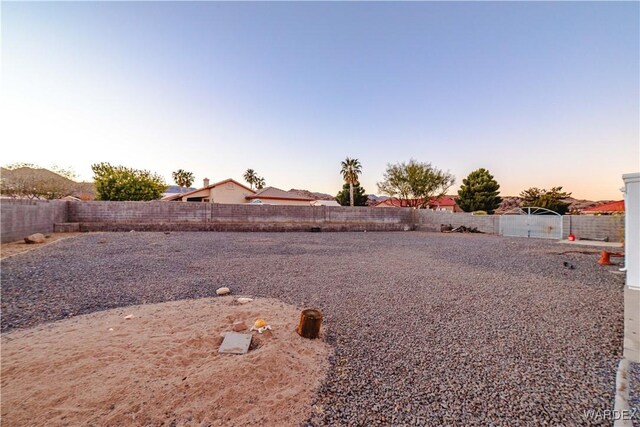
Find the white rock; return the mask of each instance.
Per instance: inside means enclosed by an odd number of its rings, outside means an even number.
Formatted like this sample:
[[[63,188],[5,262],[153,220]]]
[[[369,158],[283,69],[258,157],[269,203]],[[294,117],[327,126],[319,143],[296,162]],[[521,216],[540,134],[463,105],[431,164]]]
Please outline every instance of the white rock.
[[[237,302],[241,304],[246,304],[253,301],[253,299],[252,298],[244,297],[239,297],[241,298],[237,298]]]
[[[222,287],[216,290],[216,294],[220,296],[230,294],[231,291],[230,290],[228,287]]]
[[[46,242],[45,241],[45,237],[43,234],[39,233],[34,233],[24,238],[24,241],[29,244],[42,243]]]
[[[133,314],[132,314],[130,314],[126,316],[125,315],[124,319],[129,320],[135,317],[134,316]]]

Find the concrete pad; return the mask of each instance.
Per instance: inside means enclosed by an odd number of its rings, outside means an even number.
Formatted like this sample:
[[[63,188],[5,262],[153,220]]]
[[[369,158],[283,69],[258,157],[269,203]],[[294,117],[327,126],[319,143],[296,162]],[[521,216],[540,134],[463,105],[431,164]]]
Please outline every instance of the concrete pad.
[[[252,338],[252,334],[244,334],[233,332],[227,332],[224,337],[223,341],[219,349],[219,353],[238,354],[245,354],[248,352],[251,342]]]
[[[584,246],[609,247],[612,248],[619,248],[623,247],[623,243],[619,242],[605,242],[601,241],[579,240],[574,241],[564,240],[560,240],[556,242],[558,243],[571,245]]]

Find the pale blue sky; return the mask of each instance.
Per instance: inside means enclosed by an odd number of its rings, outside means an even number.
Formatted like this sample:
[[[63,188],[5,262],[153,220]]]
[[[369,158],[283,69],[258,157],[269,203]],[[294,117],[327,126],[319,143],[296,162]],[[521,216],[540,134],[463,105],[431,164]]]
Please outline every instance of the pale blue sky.
[[[506,195],[516,195],[525,188],[561,185],[581,198],[620,199],[621,174],[640,170],[639,4],[635,2],[507,3],[296,3],[130,2],[108,3],[2,3],[2,164],[20,161],[73,168],[84,179],[91,179],[90,164],[103,161],[156,171],[171,181],[171,171],[181,168],[194,171],[199,185],[203,178],[240,180],[244,169],[252,167],[272,185],[285,189],[295,187],[334,194],[341,188],[340,163],[346,156],[359,158],[364,168],[361,181],[368,192],[374,192],[387,163],[415,159],[429,162],[456,175],[454,194],[465,175],[482,166],[493,172]]]

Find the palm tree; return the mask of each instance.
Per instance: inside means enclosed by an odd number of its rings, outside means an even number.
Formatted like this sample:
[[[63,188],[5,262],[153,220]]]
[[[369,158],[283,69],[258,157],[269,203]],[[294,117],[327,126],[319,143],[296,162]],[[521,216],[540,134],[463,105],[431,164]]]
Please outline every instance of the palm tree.
[[[264,188],[265,186],[265,179],[262,177],[256,177],[256,179],[254,180],[256,187],[256,189],[260,190]]]
[[[182,169],[173,172],[172,175],[175,183],[180,186],[182,194],[183,187],[189,187],[193,184],[194,180],[194,173],[186,171]]]
[[[257,183],[256,181],[258,177],[253,169],[247,169],[244,174],[243,176],[244,180],[250,184],[252,191],[253,189],[254,184],[258,184]]]
[[[343,161],[341,163],[341,173],[345,182],[349,184],[350,188],[350,206],[353,207],[354,205],[354,185],[358,183],[358,178],[362,171],[361,170],[362,167],[358,159],[352,159],[348,157]]]

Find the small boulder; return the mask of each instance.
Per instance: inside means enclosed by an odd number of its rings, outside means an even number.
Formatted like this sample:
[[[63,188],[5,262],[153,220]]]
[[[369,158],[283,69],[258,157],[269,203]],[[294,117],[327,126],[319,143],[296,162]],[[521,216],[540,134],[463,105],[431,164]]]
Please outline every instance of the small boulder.
[[[246,304],[253,301],[253,299],[252,298],[244,297],[239,297],[241,298],[237,298],[237,302],[241,304]]]
[[[45,236],[41,233],[34,233],[24,238],[25,243],[30,244],[35,244],[44,243],[45,241]]]
[[[226,295],[230,294],[231,291],[230,290],[228,287],[221,287],[216,290],[216,294],[220,296]]]
[[[234,321],[232,327],[233,331],[238,332],[243,331],[248,329],[247,325],[242,321]]]

